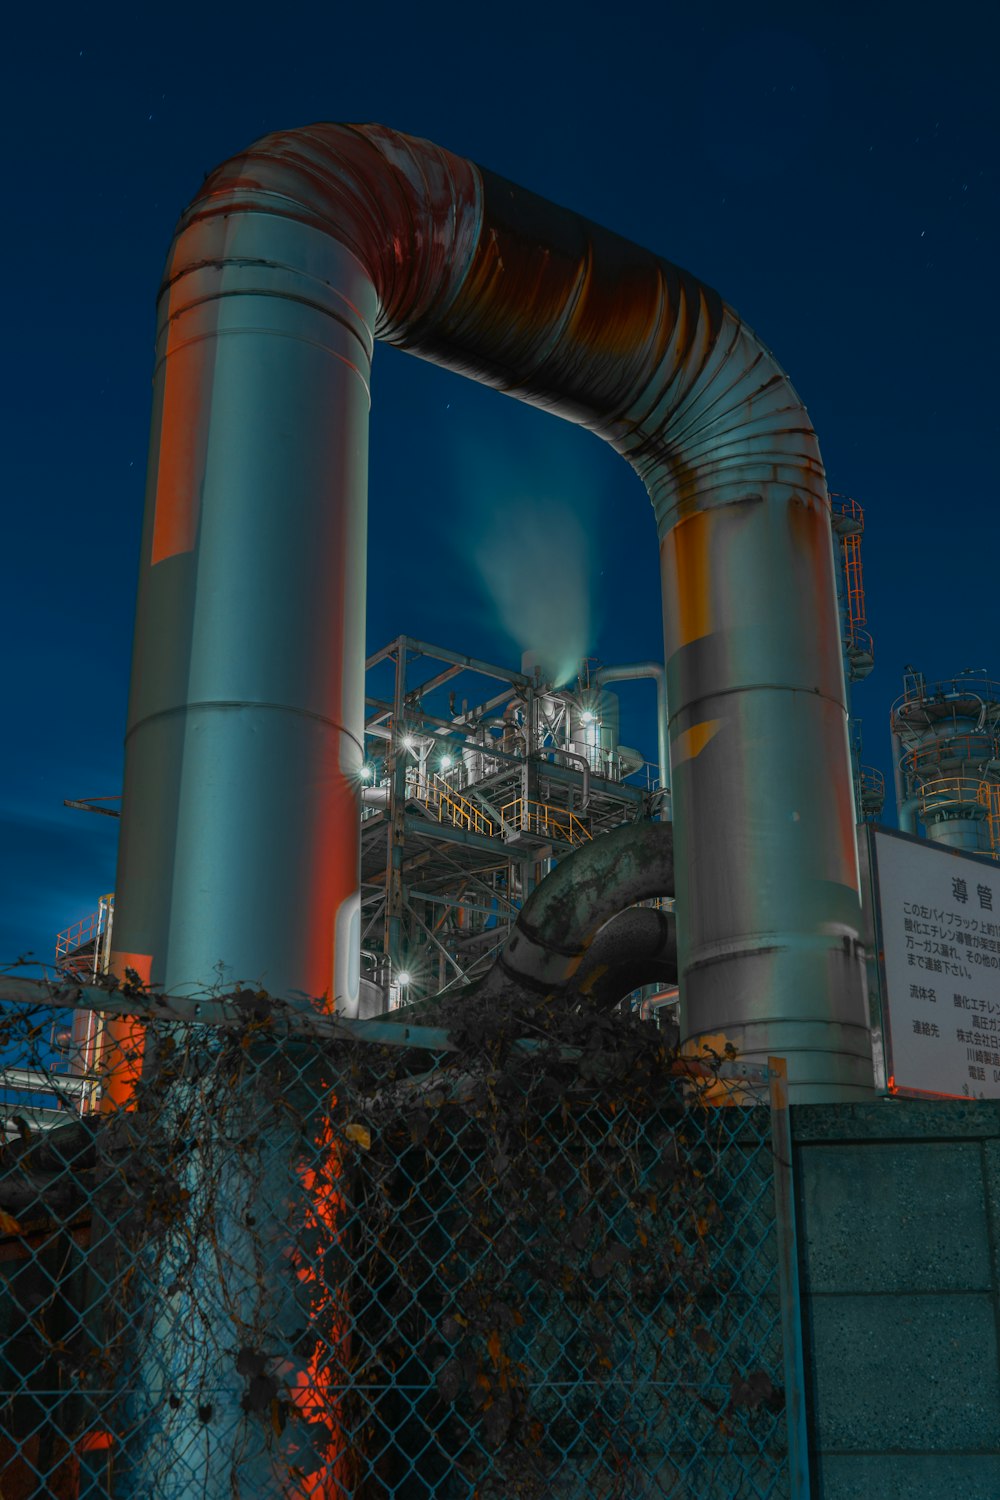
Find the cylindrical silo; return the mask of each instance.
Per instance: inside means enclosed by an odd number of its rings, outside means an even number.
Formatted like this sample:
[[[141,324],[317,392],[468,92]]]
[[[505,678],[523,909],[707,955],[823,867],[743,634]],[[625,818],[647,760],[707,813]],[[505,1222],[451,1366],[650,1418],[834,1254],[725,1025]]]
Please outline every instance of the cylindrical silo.
[[[923,824],[927,838],[964,851],[1000,854],[1000,685],[982,672],[970,671],[936,683],[928,683],[923,674],[909,668],[904,676],[904,692],[893,706],[891,724],[898,761],[897,792],[901,827],[912,821],[912,813]]]

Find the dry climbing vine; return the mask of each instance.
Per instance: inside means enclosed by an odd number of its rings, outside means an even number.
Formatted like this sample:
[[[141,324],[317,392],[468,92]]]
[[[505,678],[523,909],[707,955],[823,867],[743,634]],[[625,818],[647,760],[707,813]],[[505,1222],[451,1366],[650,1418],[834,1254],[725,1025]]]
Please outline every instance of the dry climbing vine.
[[[74,1422],[108,1431],[114,1474],[157,1495],[157,1454],[190,1464],[193,1479],[226,1471],[233,1496],[268,1476],[275,1494],[377,1500],[399,1495],[507,1500],[587,1492],[602,1498],[696,1493],[698,1466],[744,1449],[752,1460],[782,1442],[773,1296],[765,1276],[768,1232],[748,1210],[753,1176],[767,1177],[760,1125],[741,1124],[746,1111],[706,1110],[676,1076],[673,1057],[652,1023],[537,1003],[443,1006],[420,1022],[447,1028],[454,1051],[288,1037],[281,1008],[262,995],[239,995],[240,1024],[215,1027],[146,1020],[143,1075],[132,1108],[106,1120],[81,1120],[37,1142],[7,1148],[0,1207],[66,1224],[89,1213],[88,1308],[68,1333],[37,1317],[27,1336],[75,1398]]]

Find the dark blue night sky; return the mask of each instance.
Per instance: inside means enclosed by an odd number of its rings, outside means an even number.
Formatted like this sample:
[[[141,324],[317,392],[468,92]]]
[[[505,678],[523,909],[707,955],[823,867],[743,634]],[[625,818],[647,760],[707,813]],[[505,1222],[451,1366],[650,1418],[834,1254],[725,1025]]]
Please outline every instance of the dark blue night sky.
[[[776,353],[808,405],[822,444],[832,489],[855,494],[867,508],[866,578],[877,671],[854,695],[865,724],[866,759],[889,769],[887,713],[907,661],[936,676],[980,666],[1000,677],[997,629],[996,411],[997,407],[997,9],[981,4],[651,5],[220,5],[210,1],[178,12],[141,6],[53,6],[29,20],[25,7],[3,36],[6,369],[2,465],[5,565],[1,959],[31,950],[48,960],[55,930],[85,915],[114,883],[115,822],[62,808],[62,799],[118,792],[148,426],[155,295],[174,221],[208,169],[267,131],[317,120],[374,120],[436,141],[657,251],[715,285]],[[609,663],[662,654],[655,526],[646,496],[627,467],[590,435],[384,347],[374,368],[368,648],[404,632],[516,665],[522,645],[504,630],[487,557],[508,558],[525,523],[537,534],[547,608],[565,613],[577,581],[591,599],[579,646]],[[655,750],[651,705],[641,689],[624,701],[623,739]]]

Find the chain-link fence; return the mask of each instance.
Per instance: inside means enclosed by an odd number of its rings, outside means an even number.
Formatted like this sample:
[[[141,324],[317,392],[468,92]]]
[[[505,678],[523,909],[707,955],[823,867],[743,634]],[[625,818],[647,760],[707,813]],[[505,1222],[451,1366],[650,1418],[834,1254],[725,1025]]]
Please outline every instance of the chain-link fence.
[[[111,1051],[92,1010],[9,1004],[1,1011],[6,1140],[0,1175],[3,1364],[0,1469],[2,1497],[300,1497],[304,1500],[464,1500],[767,1497],[789,1494],[771,1123],[767,1107],[709,1105],[678,1069],[651,1023],[565,1014],[451,1017],[448,1032],[382,1022],[290,1028],[269,1001],[245,995],[225,1006],[226,1025],[166,1018],[154,998],[137,997]],[[135,1077],[126,1106],[101,1112],[101,1067]]]

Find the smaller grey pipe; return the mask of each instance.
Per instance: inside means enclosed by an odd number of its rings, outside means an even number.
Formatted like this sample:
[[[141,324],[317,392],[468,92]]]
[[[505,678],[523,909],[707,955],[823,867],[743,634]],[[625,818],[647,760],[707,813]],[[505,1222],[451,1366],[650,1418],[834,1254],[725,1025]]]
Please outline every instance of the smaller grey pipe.
[[[591,769],[586,757],[580,754],[562,749],[555,751],[566,760],[579,764],[582,768],[583,784],[582,788],[581,811],[585,812],[589,806],[590,798],[590,779]]]
[[[903,800],[898,804],[897,813],[899,830],[904,833],[917,835],[917,824],[916,813],[921,800],[919,796],[912,796]]]
[[[595,680],[599,686],[615,682],[652,679],[656,684],[658,754],[660,766],[661,784],[663,791],[669,795],[670,789],[669,739],[668,730],[668,707],[665,668],[663,664],[655,661],[647,661],[613,667],[604,667],[597,672]]]
[[[893,760],[893,768],[894,788],[898,818],[903,818],[902,809],[906,796],[902,765],[904,753],[899,735],[893,730],[891,737]]]

